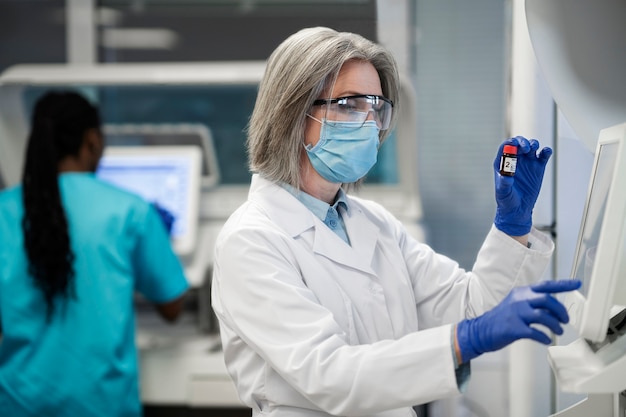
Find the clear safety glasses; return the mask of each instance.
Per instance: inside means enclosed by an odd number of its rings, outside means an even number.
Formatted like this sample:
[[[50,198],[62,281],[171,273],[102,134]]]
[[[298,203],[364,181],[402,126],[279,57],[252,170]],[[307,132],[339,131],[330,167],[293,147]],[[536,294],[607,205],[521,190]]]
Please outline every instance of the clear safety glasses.
[[[319,99],[314,101],[313,105],[318,106],[326,106],[326,119],[336,121],[347,121],[365,123],[366,120],[370,119],[370,112],[373,116],[373,120],[375,120],[380,130],[384,130],[388,129],[391,121],[393,108],[393,102],[385,97],[376,95],[354,95],[351,96],[327,99]]]

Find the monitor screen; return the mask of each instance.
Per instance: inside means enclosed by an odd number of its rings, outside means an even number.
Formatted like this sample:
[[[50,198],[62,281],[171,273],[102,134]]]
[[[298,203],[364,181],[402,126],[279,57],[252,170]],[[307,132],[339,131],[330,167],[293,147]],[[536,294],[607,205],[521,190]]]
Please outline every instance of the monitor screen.
[[[153,146],[131,147],[127,146],[115,147],[110,146],[106,148],[96,172],[97,177],[139,195],[149,202],[157,204],[174,216],[170,234],[174,250],[180,255],[187,255],[194,249],[198,222],[198,210],[200,189],[201,163],[201,152],[197,146]]]
[[[586,210],[580,232],[573,268],[572,277],[581,280],[583,284],[581,290],[582,294],[587,297],[589,290],[592,270],[606,209],[606,204],[615,168],[616,158],[619,142],[612,142],[601,145],[598,150],[597,160],[591,186],[589,192]]]
[[[621,311],[626,304],[626,139],[626,123],[601,131],[598,142],[572,270],[572,277],[581,280],[583,284],[580,290],[571,293],[566,296],[565,304],[570,314],[571,323],[577,330],[580,336],[592,342],[602,342],[610,332],[609,321],[613,315]]]

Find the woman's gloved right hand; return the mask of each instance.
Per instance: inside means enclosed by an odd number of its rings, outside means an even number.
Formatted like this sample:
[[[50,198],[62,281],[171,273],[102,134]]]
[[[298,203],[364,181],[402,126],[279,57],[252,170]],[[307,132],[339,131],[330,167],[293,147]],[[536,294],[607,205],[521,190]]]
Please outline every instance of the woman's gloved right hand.
[[[481,316],[458,323],[456,330],[456,342],[461,354],[461,363],[466,362],[486,352],[498,350],[519,339],[526,338],[534,340],[544,344],[550,344],[551,340],[549,336],[530,325],[537,324],[545,326],[558,335],[563,333],[561,323],[567,323],[569,318],[565,307],[555,298],[550,294],[577,290],[581,285],[581,281],[572,279],[553,281],[544,281],[534,285],[514,288],[504,300],[491,310]]]

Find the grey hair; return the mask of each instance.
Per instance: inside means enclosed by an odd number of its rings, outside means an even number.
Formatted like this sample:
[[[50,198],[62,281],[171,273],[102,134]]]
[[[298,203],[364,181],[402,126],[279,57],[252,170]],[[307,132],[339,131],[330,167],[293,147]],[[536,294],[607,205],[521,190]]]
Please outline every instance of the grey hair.
[[[248,127],[247,147],[250,170],[274,182],[285,182],[298,189],[301,183],[300,162],[302,155],[306,114],[325,87],[333,85],[342,66],[348,60],[361,60],[370,62],[379,74],[383,95],[395,103],[390,128],[380,132],[381,144],[394,126],[398,109],[399,85],[397,68],[394,58],[387,50],[357,34],[337,31],[324,27],[314,27],[300,30],[281,43],[270,56],[259,89],[254,109]]]

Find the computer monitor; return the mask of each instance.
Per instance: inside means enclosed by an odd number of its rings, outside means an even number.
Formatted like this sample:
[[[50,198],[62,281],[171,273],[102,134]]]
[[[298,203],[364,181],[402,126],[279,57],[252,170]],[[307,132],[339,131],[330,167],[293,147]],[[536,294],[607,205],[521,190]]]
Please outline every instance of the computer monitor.
[[[190,255],[195,247],[198,223],[198,212],[201,183],[201,152],[198,146],[107,146],[96,172],[97,177],[143,197],[146,201],[157,204],[171,213],[174,218],[170,234],[173,248],[179,256]]]
[[[570,315],[571,324],[576,328],[580,337],[592,342],[603,342],[611,333],[615,333],[618,329],[609,329],[610,320],[626,307],[626,123],[601,130],[599,135],[585,207],[573,264],[572,277],[583,282],[581,290],[566,294],[564,302]],[[613,327],[623,325],[623,314],[618,322],[611,322]]]

